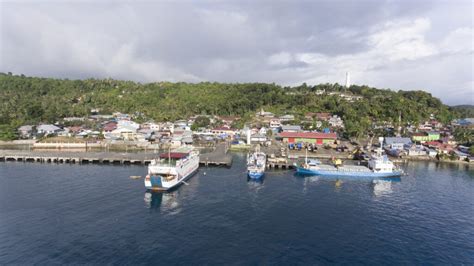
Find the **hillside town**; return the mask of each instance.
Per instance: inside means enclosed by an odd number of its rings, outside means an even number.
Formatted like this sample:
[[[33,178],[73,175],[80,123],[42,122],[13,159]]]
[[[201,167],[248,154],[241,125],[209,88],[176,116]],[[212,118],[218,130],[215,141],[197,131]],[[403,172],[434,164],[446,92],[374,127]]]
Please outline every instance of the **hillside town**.
[[[66,117],[53,124],[22,125],[18,129],[19,143],[28,143],[33,148],[50,148],[121,149],[156,150],[179,147],[183,145],[192,144],[196,146],[211,147],[218,142],[228,142],[233,150],[249,150],[255,143],[265,147],[275,156],[285,157],[309,151],[311,156],[326,155],[330,156],[339,155],[345,158],[364,158],[365,152],[370,152],[377,144],[373,140],[376,135],[369,132],[364,139],[347,139],[343,138],[344,120],[337,115],[325,112],[308,112],[300,119],[296,119],[294,114],[276,115],[262,109],[255,113],[255,117],[249,123],[240,123],[241,116],[225,116],[197,115],[172,122],[156,122],[151,120],[139,123],[139,114],[125,114],[117,112],[112,114],[99,114],[100,109],[93,109],[89,117]],[[474,130],[474,118],[455,119],[449,124],[442,124],[433,116],[428,120],[416,126],[397,127],[391,123],[381,121],[373,124],[374,129],[382,129],[385,135],[384,148],[385,152],[394,158],[444,160],[473,162],[474,156],[470,148],[457,142],[453,133],[458,128]]]

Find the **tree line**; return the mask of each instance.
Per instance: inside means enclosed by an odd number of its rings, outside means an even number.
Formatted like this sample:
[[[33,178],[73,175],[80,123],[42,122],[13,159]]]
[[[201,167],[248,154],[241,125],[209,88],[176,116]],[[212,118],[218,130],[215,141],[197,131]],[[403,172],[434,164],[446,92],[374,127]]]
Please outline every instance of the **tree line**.
[[[349,89],[337,84],[322,84],[311,86],[304,84],[292,87],[286,87],[275,84],[261,83],[227,83],[205,82],[198,83],[166,82],[143,83],[109,79],[92,79],[76,80],[30,77],[0,73],[0,131],[0,137],[4,136],[13,137],[7,132],[23,124],[52,123],[65,117],[90,115],[90,109],[99,108],[101,113],[108,114],[115,112],[143,114],[148,119],[159,121],[172,121],[198,114],[209,115],[238,115],[250,119],[254,113],[262,108],[278,115],[291,114],[302,120],[305,112],[330,112],[343,118],[346,126],[344,133],[350,137],[363,135],[377,121],[386,121],[397,125],[400,114],[403,125],[420,123],[428,119],[433,113],[443,124],[455,118],[460,112],[445,105],[438,99],[423,91],[401,91],[383,90],[365,86],[352,85]],[[350,102],[328,92],[338,92],[350,95],[358,95],[364,97],[354,102]],[[315,93],[319,91],[325,91],[325,93]]]

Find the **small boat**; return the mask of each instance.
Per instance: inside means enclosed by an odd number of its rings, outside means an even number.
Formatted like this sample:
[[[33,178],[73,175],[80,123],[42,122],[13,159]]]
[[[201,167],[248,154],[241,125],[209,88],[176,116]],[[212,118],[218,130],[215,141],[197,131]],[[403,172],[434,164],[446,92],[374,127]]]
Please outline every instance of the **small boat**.
[[[400,177],[403,173],[402,169],[397,169],[394,165],[388,158],[386,155],[382,155],[382,148],[378,149],[376,154],[372,155],[368,162],[368,166],[356,165],[343,165],[340,160],[334,160],[334,165],[324,164],[317,160],[309,160],[306,158],[304,163],[300,166],[296,166],[297,174],[308,175],[335,176],[366,177],[383,178]],[[381,142],[383,142],[383,138],[381,138]]]
[[[199,152],[188,146],[183,146],[183,147],[161,154],[158,159],[152,160],[148,167],[148,175],[145,177],[144,182],[146,189],[155,190],[169,190],[183,183],[197,171],[199,166]]]
[[[248,177],[252,178],[253,179],[259,179],[263,177],[265,171],[266,165],[266,154],[260,151],[260,147],[258,145],[255,151],[256,152],[250,153],[248,154],[247,159],[247,169]]]

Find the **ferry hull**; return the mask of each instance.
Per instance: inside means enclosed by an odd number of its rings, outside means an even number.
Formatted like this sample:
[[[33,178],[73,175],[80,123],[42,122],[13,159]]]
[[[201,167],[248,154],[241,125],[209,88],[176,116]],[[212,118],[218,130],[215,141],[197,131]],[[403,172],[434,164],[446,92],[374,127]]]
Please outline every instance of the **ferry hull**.
[[[198,170],[198,168],[195,169],[195,170],[190,173],[186,176],[180,179],[175,183],[173,185],[167,186],[163,186],[162,180],[160,175],[154,175],[150,176],[150,181],[145,180],[145,187],[147,190],[158,191],[168,191],[179,186],[184,182],[186,181],[195,174]]]
[[[300,167],[297,167],[296,171],[298,174],[305,175],[310,175],[331,176],[339,176],[360,177],[367,177],[382,178],[399,177],[403,174],[402,173],[401,171],[396,171],[388,173],[384,173],[364,172],[352,172],[334,171],[316,170],[308,169]]]

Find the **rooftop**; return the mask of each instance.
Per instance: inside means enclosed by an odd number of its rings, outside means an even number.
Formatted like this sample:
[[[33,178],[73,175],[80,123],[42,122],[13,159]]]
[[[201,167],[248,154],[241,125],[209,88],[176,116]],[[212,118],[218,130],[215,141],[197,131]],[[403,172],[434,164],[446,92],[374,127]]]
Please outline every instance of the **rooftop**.
[[[285,138],[307,138],[311,139],[312,138],[317,139],[315,138],[324,139],[337,139],[337,134],[335,133],[330,133],[310,132],[282,132],[281,134],[280,132],[280,137]]]

